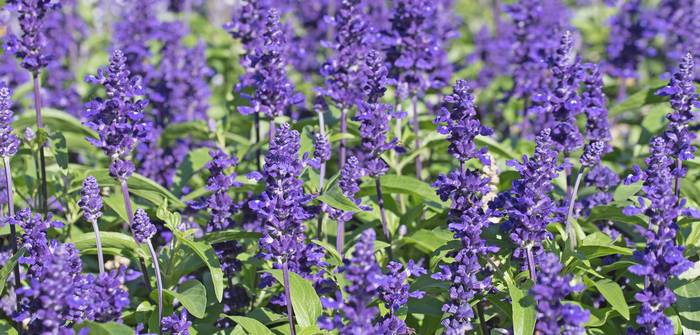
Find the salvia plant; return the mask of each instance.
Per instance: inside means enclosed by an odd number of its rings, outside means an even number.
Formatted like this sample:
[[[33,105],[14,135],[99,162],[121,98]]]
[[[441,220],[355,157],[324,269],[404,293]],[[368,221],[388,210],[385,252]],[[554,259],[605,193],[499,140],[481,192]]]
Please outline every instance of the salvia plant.
[[[24,335],[226,334],[283,335],[362,334],[523,335],[684,335],[700,333],[700,162],[697,156],[700,104],[700,1],[692,0],[298,0],[130,0],[126,1],[50,0],[0,0],[0,158],[0,333]]]

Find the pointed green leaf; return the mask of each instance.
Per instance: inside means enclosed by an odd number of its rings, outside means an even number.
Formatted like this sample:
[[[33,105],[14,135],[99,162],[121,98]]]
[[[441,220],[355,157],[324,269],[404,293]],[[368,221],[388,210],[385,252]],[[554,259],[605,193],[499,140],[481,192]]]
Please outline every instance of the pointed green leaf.
[[[255,319],[242,316],[232,316],[221,314],[220,317],[224,318],[224,317],[232,320],[242,327],[245,330],[246,334],[253,335],[273,335],[272,331],[264,325],[259,321]]]
[[[595,286],[612,307],[615,310],[621,314],[626,320],[630,320],[630,314],[629,307],[626,301],[622,290],[620,286],[615,282],[609,279],[603,279],[595,282],[594,283]]]
[[[2,295],[10,274],[13,272],[13,269],[17,263],[18,259],[23,256],[26,250],[22,248],[5,262],[0,270],[0,295]]]
[[[320,300],[315,290],[309,281],[290,271],[290,292],[295,318],[299,326],[303,328],[315,325],[322,312],[322,308]],[[279,283],[283,285],[283,274],[282,270],[267,270]]]

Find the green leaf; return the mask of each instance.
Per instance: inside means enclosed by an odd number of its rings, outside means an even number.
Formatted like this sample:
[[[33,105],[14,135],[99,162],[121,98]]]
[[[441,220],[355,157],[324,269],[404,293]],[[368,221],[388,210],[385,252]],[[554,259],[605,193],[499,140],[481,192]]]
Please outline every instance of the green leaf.
[[[185,204],[177,197],[169,191],[154,181],[135,172],[127,181],[130,193],[138,196],[157,206],[161,203],[164,198],[176,208],[184,208]],[[97,181],[102,187],[111,186],[119,188],[118,182],[109,175],[109,169],[91,169],[84,171],[85,175],[91,175],[95,177]],[[81,180],[75,180],[73,187],[73,191],[77,191],[82,187]]]
[[[700,298],[700,280],[691,281],[691,282],[677,280],[673,280],[668,283],[677,297],[674,306],[680,317],[680,321],[682,326],[686,331],[690,330],[689,335],[700,328],[700,306],[697,302]]]
[[[629,307],[626,301],[622,290],[620,286],[615,282],[609,279],[603,279],[595,282],[594,283],[595,286],[612,307],[616,311],[627,320],[631,319],[630,318],[630,312]]]
[[[322,308],[320,300],[315,290],[309,281],[290,271],[289,278],[291,299],[296,321],[300,327],[304,328],[315,325],[322,312]],[[280,284],[284,283],[282,270],[267,270]]]
[[[221,314],[220,317],[225,318],[231,319],[243,328],[247,334],[252,335],[273,335],[272,331],[264,325],[259,321],[252,318],[241,316],[232,316]]]
[[[433,230],[419,229],[414,233],[401,239],[401,242],[410,245],[415,245],[417,249],[427,254],[430,254],[453,239],[452,233],[446,230],[438,230],[440,229]]]
[[[528,288],[519,288],[511,278],[505,277],[512,303],[512,318],[514,334],[517,335],[532,335],[534,331],[536,319],[536,312],[534,299],[528,294]]]
[[[387,194],[407,194],[412,195],[424,201],[426,205],[435,208],[440,209],[444,208],[444,204],[440,198],[436,195],[435,191],[430,185],[411,176],[385,175],[380,178],[382,190]],[[363,185],[360,192],[361,195],[375,194],[376,191],[374,182]]]
[[[610,117],[616,116],[624,112],[637,110],[643,106],[655,104],[663,102],[664,98],[656,95],[655,92],[664,85],[666,85],[657,80],[650,83],[650,86],[631,95],[624,101],[611,107],[609,111]]]
[[[342,258],[341,256],[335,248],[335,247],[326,242],[313,239],[311,242],[320,246],[326,251],[326,253],[332,256],[333,262],[335,265],[339,265],[343,264]]]
[[[68,162],[69,162],[67,145],[65,136],[60,132],[53,132],[50,134],[51,144],[50,148],[52,151],[55,159],[58,166],[63,170],[68,170]]]
[[[178,242],[182,243],[194,252],[206,265],[209,270],[217,301],[221,302],[223,297],[224,283],[224,278],[218,258],[211,245],[205,242],[195,241],[190,240],[184,233],[177,228],[180,222],[180,217],[179,213],[172,213],[167,210],[167,201],[163,201],[156,211],[157,217],[164,221],[174,235]]]
[[[348,212],[358,212],[362,211],[354,202],[349,199],[342,193],[337,185],[332,185],[329,189],[316,198],[320,201],[334,208]]]
[[[633,250],[629,248],[622,247],[611,245],[612,246],[598,245],[582,245],[577,248],[577,252],[583,255],[584,259],[590,260],[596,258],[612,255],[620,254],[621,255],[630,256],[633,254]]]
[[[181,284],[177,292],[171,291],[172,296],[180,302],[187,310],[191,314],[196,317],[201,319],[206,316],[205,310],[207,305],[206,290],[205,286],[198,280],[194,279]]]
[[[622,202],[627,200],[636,195],[639,190],[641,190],[643,183],[642,181],[639,181],[628,185],[624,184],[621,184],[615,189],[613,197],[616,202]]]
[[[261,233],[254,232],[242,231],[235,229],[226,230],[213,232],[208,233],[201,238],[201,241],[211,244],[213,244],[236,240],[251,239],[258,239],[261,237]]]
[[[85,126],[75,117],[65,112],[49,108],[42,108],[42,116],[45,127],[52,130],[65,133],[73,133],[81,135],[85,137],[92,137],[97,138],[97,133],[91,129]],[[23,129],[27,127],[35,126],[36,122],[36,115],[34,109],[26,110],[13,124],[14,129]]]
[[[646,224],[645,220],[638,216],[630,216],[626,215],[622,212],[622,208],[614,206],[599,206],[592,209],[591,213],[587,219],[587,222],[592,223],[599,221],[604,221],[608,220],[618,222],[628,223],[628,224],[644,226]]]
[[[128,253],[138,257],[148,258],[148,254],[136,243],[132,236],[121,233],[100,231],[100,236],[103,248],[104,254],[128,256]],[[96,254],[96,241],[94,232],[90,232],[74,236],[68,240],[83,254]]]
[[[515,159],[519,158],[517,154],[510,148],[503,145],[490,137],[478,136],[473,139],[475,143],[480,146],[486,146],[490,153],[500,156],[509,160],[511,159]]]
[[[180,195],[182,189],[190,180],[195,174],[198,171],[204,167],[210,159],[209,150],[208,148],[199,148],[190,151],[178,167],[175,175],[173,179],[173,192]]]
[[[114,322],[103,323],[99,323],[91,321],[84,321],[75,327],[76,330],[80,330],[86,328],[90,329],[88,335],[133,335],[134,331],[129,327],[123,324],[118,323]]]
[[[0,270],[0,295],[2,295],[9,276],[13,271],[13,269],[17,263],[18,259],[23,256],[26,251],[24,248],[21,248],[11,257],[5,262]]]

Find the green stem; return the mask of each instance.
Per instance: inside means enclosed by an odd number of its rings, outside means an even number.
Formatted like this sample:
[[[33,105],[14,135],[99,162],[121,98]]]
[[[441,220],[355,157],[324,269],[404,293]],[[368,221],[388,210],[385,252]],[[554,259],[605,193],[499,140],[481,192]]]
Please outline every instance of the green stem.
[[[570,196],[568,208],[565,220],[566,231],[568,239],[568,244],[572,251],[576,248],[577,244],[577,235],[575,230],[571,221],[573,214],[573,210],[578,191],[585,167],[582,166],[579,170],[574,186],[573,190]]]
[[[149,238],[146,242],[151,256],[155,274],[157,288],[158,302],[158,323],[160,328],[161,321],[163,316],[163,289],[158,257],[152,244]]]
[[[296,335],[294,324],[294,316],[293,307],[291,301],[291,296],[289,274],[288,264],[286,260],[283,264],[283,279],[284,291],[287,308],[287,314],[290,330],[290,335]]]

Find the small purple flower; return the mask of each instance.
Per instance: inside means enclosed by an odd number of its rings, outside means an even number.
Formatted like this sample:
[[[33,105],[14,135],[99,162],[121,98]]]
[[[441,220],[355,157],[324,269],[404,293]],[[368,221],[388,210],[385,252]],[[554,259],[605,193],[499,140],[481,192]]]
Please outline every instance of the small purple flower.
[[[320,164],[328,161],[331,157],[331,146],[327,135],[318,132],[314,134],[314,150],[313,155],[315,160]]]
[[[361,166],[356,156],[350,156],[347,161],[342,170],[340,174],[338,184],[341,190],[345,196],[354,201],[355,201],[355,194],[360,190],[359,186],[361,178],[365,175],[365,171]]]
[[[16,135],[13,134],[12,121],[13,113],[11,108],[12,108],[11,92],[9,88],[0,83],[0,157],[11,157],[15,155],[18,149],[19,144],[19,140]]]
[[[602,154],[605,149],[605,142],[599,141],[595,141],[585,145],[583,153],[580,158],[581,166],[589,168],[594,167],[600,163]]]
[[[90,222],[96,221],[98,218],[102,216],[102,212],[103,202],[100,193],[100,189],[96,179],[92,176],[88,176],[83,183],[83,187],[81,190],[81,197],[78,204],[83,211],[83,215],[86,220]]]
[[[163,335],[189,335],[189,328],[192,324],[188,319],[188,312],[183,308],[178,316],[177,311],[170,316],[164,317],[161,322],[162,330]]]
[[[585,334],[585,329],[583,326],[589,319],[590,313],[579,306],[571,303],[561,303],[565,298],[571,294],[583,290],[583,285],[575,285],[571,283],[572,279],[570,275],[561,276],[562,266],[557,256],[551,253],[545,253],[539,258],[540,272],[537,278],[537,282],[530,290],[537,304],[537,318],[536,329],[543,334],[562,334],[581,335]]]
[[[145,211],[141,207],[135,211],[133,221],[131,228],[133,236],[137,243],[142,244],[147,242],[155,235],[156,231],[156,227],[151,223],[150,219]]]

